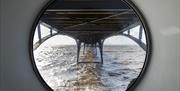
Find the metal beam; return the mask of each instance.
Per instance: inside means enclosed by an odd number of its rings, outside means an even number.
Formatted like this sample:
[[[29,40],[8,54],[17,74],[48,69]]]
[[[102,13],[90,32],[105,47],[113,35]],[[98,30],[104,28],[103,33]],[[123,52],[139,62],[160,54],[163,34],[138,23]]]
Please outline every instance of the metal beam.
[[[128,34],[129,36],[130,34],[130,29],[127,30]]]
[[[52,28],[50,28],[50,36],[52,36],[53,32]]]
[[[76,39],[77,45],[77,63],[79,63],[79,58],[81,46],[81,41],[77,40]]]
[[[57,33],[55,34],[51,35],[53,36],[49,35],[45,36],[46,37],[41,38],[41,42],[39,42],[39,41],[34,44],[33,46],[33,50],[37,49],[40,45],[48,39],[56,35],[57,35]]]
[[[142,22],[138,21],[132,24],[127,27],[126,27],[119,31],[119,33],[121,33],[125,31],[129,30],[139,25],[141,25],[141,23]]]
[[[42,21],[40,21],[40,24],[50,29],[52,28],[54,30],[58,32],[59,30],[55,27],[48,24]]]
[[[139,32],[139,39],[141,42],[142,37],[143,27],[144,26],[140,25]]]
[[[84,42],[83,54],[85,54],[85,50],[86,44]]]
[[[103,64],[103,44],[104,40],[99,40],[101,41],[98,41],[100,53],[101,59],[101,64]]]
[[[38,23],[37,28],[38,33],[39,43],[43,42],[41,40],[41,28],[40,23]]]
[[[46,17],[46,20],[49,20],[47,21],[52,20],[68,20],[73,18],[67,17]],[[109,20],[129,20],[131,18],[127,17],[116,17],[112,18],[107,19]],[[91,17],[88,17],[84,18],[76,17],[78,18],[74,18],[72,19],[79,20],[92,20],[99,19],[94,17],[95,18]]]
[[[120,34],[127,37],[131,39],[137,43],[145,52],[146,50],[146,44],[141,41],[138,39],[130,35],[124,34]]]
[[[45,11],[52,12],[60,12],[73,11],[77,11],[75,12],[80,11],[122,11],[133,10],[131,9],[48,9]]]
[[[90,23],[92,23],[106,19],[110,18],[121,15],[125,14],[129,14],[127,13],[132,12],[132,10],[128,10],[128,11],[123,12],[112,15],[98,19],[87,22],[82,23],[71,26],[63,28],[63,30],[64,30],[77,27],[79,26],[86,25]]]
[[[115,12],[117,11],[93,11],[95,12],[91,11],[83,11],[75,12],[71,11],[61,12],[45,12],[44,11],[43,16],[51,16],[51,15],[55,16],[64,17],[64,18],[68,16],[65,15],[77,15],[75,14],[80,15],[78,14],[83,15],[88,15],[86,14],[90,15],[89,14],[95,15],[99,15],[102,16],[108,14],[113,14],[117,13],[115,14],[128,11],[132,11],[133,12],[126,13],[129,14],[135,14],[135,11],[134,13],[133,10],[129,9],[130,10],[123,11],[117,12],[119,11]],[[63,16],[59,16],[59,14],[61,15]]]
[[[69,20],[48,20],[48,22],[59,23],[85,23],[83,22],[87,20],[83,19],[85,20],[81,20],[75,19],[77,20],[71,19],[67,19]],[[121,23],[122,21],[122,23],[131,21],[134,19],[128,18],[130,19],[122,20],[108,19],[103,19],[105,20],[98,21],[98,23]],[[91,22],[91,24],[95,24],[93,23]],[[96,24],[97,22],[97,21],[95,22]]]

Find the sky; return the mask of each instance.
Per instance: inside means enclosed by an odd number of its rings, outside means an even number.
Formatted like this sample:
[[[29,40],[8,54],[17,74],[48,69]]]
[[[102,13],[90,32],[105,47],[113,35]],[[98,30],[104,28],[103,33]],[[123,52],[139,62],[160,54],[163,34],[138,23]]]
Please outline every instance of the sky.
[[[76,45],[76,43],[74,39],[68,36],[64,35],[57,35],[47,40],[42,44],[44,44],[52,46],[63,45]],[[104,43],[106,45],[137,45],[134,41],[124,36],[117,35],[119,36],[113,36],[106,39]],[[42,25],[41,26],[41,32],[42,36],[41,34],[42,37],[46,36],[50,34],[50,29]],[[139,30],[138,32],[140,26],[138,26],[129,30],[131,31],[130,35],[132,35],[137,38],[139,37],[139,32],[138,34]],[[37,28],[35,31],[33,44],[35,44],[38,40]],[[145,44],[146,41],[144,32],[143,30],[143,35],[142,40]],[[55,34],[55,31],[54,32]]]

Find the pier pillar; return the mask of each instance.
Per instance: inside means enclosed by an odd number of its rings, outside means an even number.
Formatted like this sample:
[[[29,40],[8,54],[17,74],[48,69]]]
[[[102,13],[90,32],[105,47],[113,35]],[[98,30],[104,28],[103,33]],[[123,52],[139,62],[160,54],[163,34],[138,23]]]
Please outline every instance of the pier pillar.
[[[53,32],[52,34],[53,31],[51,27],[50,30],[50,35],[52,38]]]
[[[40,23],[38,23],[37,28],[38,33],[39,43],[42,43],[41,36],[41,30]]]
[[[141,25],[140,24],[139,33],[139,41],[141,41],[142,37],[143,26]]]
[[[83,54],[85,54],[85,48],[86,44],[84,43],[83,47],[84,46],[83,50]]]
[[[81,41],[77,40],[76,43],[77,41],[77,63],[79,63],[79,58],[81,46]]]
[[[97,43],[99,43],[100,54],[101,58],[101,64],[103,64],[103,42],[105,41],[101,40]]]
[[[129,36],[130,34],[130,30],[127,30],[128,34]]]

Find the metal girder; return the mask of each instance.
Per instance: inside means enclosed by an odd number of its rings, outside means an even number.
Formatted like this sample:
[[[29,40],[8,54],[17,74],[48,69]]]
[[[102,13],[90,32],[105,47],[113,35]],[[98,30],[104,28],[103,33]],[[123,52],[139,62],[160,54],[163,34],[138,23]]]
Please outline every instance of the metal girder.
[[[71,11],[76,12],[81,11],[79,12],[86,11],[93,11],[97,12],[100,11],[98,12],[106,11],[104,12],[113,11],[119,11],[117,12],[122,11],[133,10],[131,9],[48,9],[45,11],[52,12],[67,12],[68,11],[73,12]]]
[[[137,43],[145,52],[146,50],[146,44],[144,43],[140,40],[130,35],[124,34],[120,34],[127,37],[131,39]]]
[[[101,64],[103,64],[103,46],[104,40],[99,40],[101,41],[98,41],[100,53],[101,60]]]
[[[41,24],[46,27],[50,29],[52,29],[56,31],[57,33],[59,31],[56,27],[48,24],[42,21],[40,21],[39,24]]]
[[[103,19],[108,19],[113,17],[125,14],[129,14],[127,13],[132,12],[132,10],[127,10],[129,11],[125,11],[120,13],[115,14],[105,17],[98,19],[86,22],[78,24],[71,26],[69,26],[62,29],[64,30],[77,27],[89,24],[90,23],[94,23],[98,21],[105,20]]]
[[[139,40],[143,39],[142,38],[143,26],[141,24],[139,31]]]
[[[107,0],[57,0],[47,9],[52,9],[50,10],[57,9],[70,9],[68,10],[73,9],[81,9],[79,10],[84,9],[129,9],[129,8],[126,3],[125,3],[121,0],[115,0],[111,1]]]
[[[40,45],[48,39],[58,34],[56,33],[57,34],[52,34],[51,36],[51,34],[46,36],[42,38],[41,37],[41,42],[39,42],[39,41],[34,44],[33,46],[33,50],[37,49]]]
[[[121,31],[118,32],[121,33],[125,31],[129,30],[139,25],[141,25],[141,22],[140,21],[136,21],[136,22],[130,25],[129,25],[121,30]]]
[[[37,42],[41,43],[42,42],[41,39],[41,28],[40,23],[38,23],[37,28],[38,33],[38,37],[39,41]]]
[[[77,63],[79,63],[79,57],[80,53],[81,45],[82,42],[78,40],[76,40],[77,46]]]

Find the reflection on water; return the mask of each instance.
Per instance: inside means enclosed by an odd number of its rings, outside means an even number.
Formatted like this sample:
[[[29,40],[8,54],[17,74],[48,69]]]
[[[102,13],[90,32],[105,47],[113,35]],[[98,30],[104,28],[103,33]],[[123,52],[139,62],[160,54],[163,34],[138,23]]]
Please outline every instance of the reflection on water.
[[[93,63],[95,59],[95,55],[96,56],[93,52],[93,49],[89,48],[85,54],[83,55],[85,56],[81,56],[81,60],[88,63],[84,63],[76,64],[77,70],[76,68],[77,76],[76,80],[67,81],[66,85],[62,87],[61,88],[62,91],[106,91],[104,90],[103,90],[103,86],[101,86],[100,77],[101,77],[100,74],[100,70],[101,64],[95,64]]]
[[[85,64],[78,64],[78,68],[81,69],[83,66],[83,70],[79,71],[78,72],[77,77],[78,75],[78,79],[77,81],[78,85],[77,86],[79,87],[78,91],[87,91],[85,90],[92,91],[96,91],[94,90],[98,91],[96,90],[101,91],[105,91],[101,88],[98,88],[99,86],[102,87],[100,81],[100,70],[101,64],[95,64],[93,63],[95,59],[95,55],[96,56],[93,52],[93,50],[89,48],[86,53],[84,57],[85,58],[81,58],[85,61],[89,63]]]
[[[89,62],[87,63],[81,63],[77,64],[76,61],[76,46],[57,46],[55,47],[43,47],[39,48],[35,51],[34,52],[37,66],[42,76],[50,87],[51,87],[56,91],[124,91],[126,90],[129,83],[138,76],[144,63],[145,53],[142,49],[137,46],[105,46],[104,49],[104,63],[103,65],[96,63],[92,63],[95,61],[100,61],[99,51],[97,55],[96,55],[93,50],[95,49],[89,48],[87,49],[85,54],[81,54],[80,59],[82,61]]]

